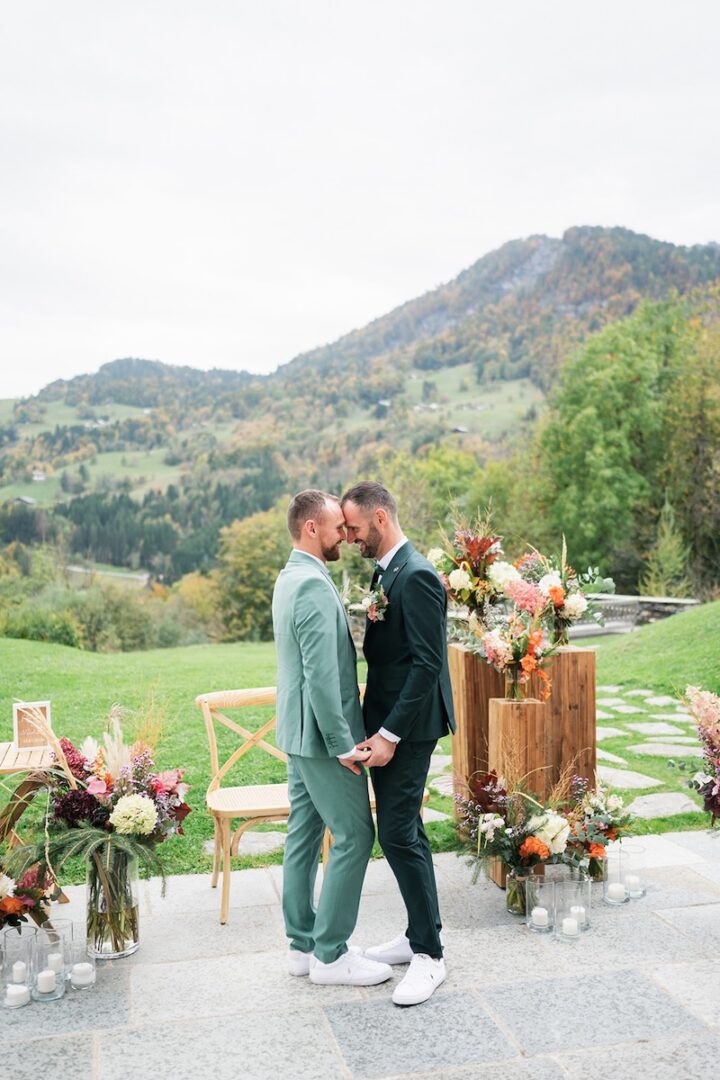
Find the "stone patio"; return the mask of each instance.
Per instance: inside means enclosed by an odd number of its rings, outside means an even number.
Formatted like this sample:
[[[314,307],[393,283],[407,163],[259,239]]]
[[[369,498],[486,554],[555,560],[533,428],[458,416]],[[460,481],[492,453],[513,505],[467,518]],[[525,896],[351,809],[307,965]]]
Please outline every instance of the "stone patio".
[[[654,1080],[716,1080],[720,1043],[720,833],[678,833],[634,838],[644,848],[648,896],[616,909],[603,905],[600,886],[593,886],[592,930],[573,946],[535,935],[504,911],[504,894],[489,882],[472,885],[465,860],[448,853],[435,856],[444,923],[448,979],[428,1004],[400,1010],[390,1003],[391,984],[365,989],[318,987],[285,974],[286,947],[280,911],[281,867],[242,871],[233,874],[230,917],[225,928],[218,924],[219,897],[204,876],[172,877],[164,900],[157,879],[143,885],[142,945],[136,956],[101,966],[96,989],[87,993],[70,992],[60,1001],[0,1013],[0,1075],[19,1080],[79,1076],[102,1080],[192,1080],[206,1076],[215,1080],[407,1080],[411,1077],[520,1080],[623,1080],[651,1074]],[[355,942],[365,946],[394,936],[403,926],[403,908],[387,863],[378,860],[369,866]],[[83,920],[84,888],[67,889],[72,902],[57,913]]]

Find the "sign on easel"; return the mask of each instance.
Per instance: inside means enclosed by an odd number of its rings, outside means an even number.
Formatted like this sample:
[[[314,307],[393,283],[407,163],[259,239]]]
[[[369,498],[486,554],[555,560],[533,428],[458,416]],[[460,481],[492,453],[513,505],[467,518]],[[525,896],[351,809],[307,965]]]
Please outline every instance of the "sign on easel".
[[[37,716],[41,716],[48,728],[51,728],[51,701],[40,701],[38,702],[17,702],[13,704],[13,739],[14,747],[18,750],[30,750],[47,749],[50,744],[35,721]]]

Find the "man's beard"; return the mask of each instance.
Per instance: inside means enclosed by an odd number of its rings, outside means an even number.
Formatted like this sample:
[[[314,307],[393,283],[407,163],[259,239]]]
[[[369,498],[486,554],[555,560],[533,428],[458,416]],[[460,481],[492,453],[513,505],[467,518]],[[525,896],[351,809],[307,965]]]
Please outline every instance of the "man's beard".
[[[375,559],[382,542],[382,536],[376,525],[371,522],[368,526],[368,536],[362,541],[361,554],[364,558],[368,558]]]
[[[323,559],[327,562],[332,561],[338,561],[340,557],[340,543],[336,543],[331,547],[326,547],[321,545]]]

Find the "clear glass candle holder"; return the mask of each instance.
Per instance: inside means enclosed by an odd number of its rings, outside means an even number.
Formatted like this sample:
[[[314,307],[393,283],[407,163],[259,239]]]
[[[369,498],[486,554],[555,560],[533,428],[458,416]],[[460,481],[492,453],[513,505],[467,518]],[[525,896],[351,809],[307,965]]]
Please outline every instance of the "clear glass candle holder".
[[[37,931],[46,936],[50,944],[56,947],[50,951],[51,967],[59,973],[60,956],[62,960],[64,976],[68,980],[73,955],[74,925],[70,918],[52,917]]]
[[[42,1002],[59,999],[64,994],[66,983],[66,966],[63,940],[56,930],[49,934],[39,927],[32,945],[32,967],[31,994],[34,1000]]]
[[[620,845],[622,854],[624,883],[630,900],[640,899],[646,895],[646,888],[644,872],[645,866],[645,849],[639,844],[633,841],[621,841]]]
[[[95,987],[97,970],[96,965],[96,958],[92,949],[88,951],[88,945],[85,937],[80,940],[76,937],[73,942],[72,955],[72,961],[69,972],[69,983],[73,990],[86,990]]]
[[[614,846],[608,851],[607,862],[607,875],[603,885],[603,899],[608,905],[615,906],[627,903],[630,899],[625,879],[625,859],[620,844]]]
[[[551,933],[554,927],[555,913],[555,896],[556,882],[552,880],[547,880],[543,877],[530,875],[526,883],[526,925],[534,933]]]
[[[557,936],[566,941],[575,941],[590,928],[591,883],[588,877],[575,875],[572,879],[556,882],[555,899],[555,928]]]
[[[6,927],[0,934],[0,1004],[6,1008],[18,1008],[30,1003],[31,998],[32,958],[32,943],[35,937],[36,927],[23,923],[19,928]]]

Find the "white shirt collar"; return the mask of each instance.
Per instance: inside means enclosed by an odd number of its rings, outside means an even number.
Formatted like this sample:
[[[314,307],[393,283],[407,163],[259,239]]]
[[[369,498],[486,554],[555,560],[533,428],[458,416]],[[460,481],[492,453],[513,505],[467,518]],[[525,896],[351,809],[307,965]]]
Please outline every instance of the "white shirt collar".
[[[377,560],[378,565],[382,571],[387,569],[395,555],[402,546],[408,542],[407,538],[404,535],[401,540],[388,552],[380,559]]]

